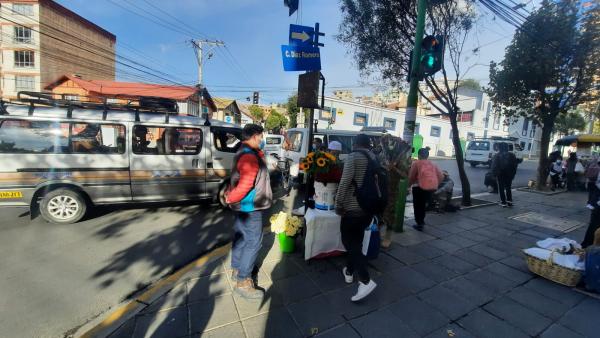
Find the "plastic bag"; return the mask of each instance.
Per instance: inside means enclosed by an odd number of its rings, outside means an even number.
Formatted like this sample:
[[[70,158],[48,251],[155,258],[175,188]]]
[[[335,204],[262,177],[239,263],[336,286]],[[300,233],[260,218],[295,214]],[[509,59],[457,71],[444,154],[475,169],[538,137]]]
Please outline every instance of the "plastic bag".
[[[379,253],[380,248],[381,240],[380,234],[378,226],[378,220],[375,216],[372,221],[370,226],[365,230],[363,239],[362,252],[366,257],[370,260],[377,258]]]

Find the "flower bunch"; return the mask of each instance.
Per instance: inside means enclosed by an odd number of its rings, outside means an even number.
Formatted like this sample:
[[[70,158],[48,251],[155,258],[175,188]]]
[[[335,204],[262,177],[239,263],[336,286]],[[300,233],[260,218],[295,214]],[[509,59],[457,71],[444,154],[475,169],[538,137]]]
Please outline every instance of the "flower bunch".
[[[302,226],[302,222],[300,218],[296,216],[292,216],[284,212],[280,212],[277,214],[272,215],[270,219],[271,227],[271,231],[277,234],[284,233],[288,236],[295,236],[299,231]]]
[[[332,154],[327,152],[321,151],[318,151],[307,154],[309,155],[300,162],[299,169],[311,174],[320,173],[327,173],[333,168],[337,166],[337,161],[336,157]]]

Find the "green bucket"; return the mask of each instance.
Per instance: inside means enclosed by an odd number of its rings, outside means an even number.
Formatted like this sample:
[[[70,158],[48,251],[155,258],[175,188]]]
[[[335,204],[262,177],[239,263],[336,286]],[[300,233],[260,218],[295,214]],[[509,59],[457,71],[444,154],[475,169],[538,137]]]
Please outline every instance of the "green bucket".
[[[278,238],[281,250],[284,253],[291,253],[295,251],[295,239],[292,237],[287,236],[285,233],[278,233]]]

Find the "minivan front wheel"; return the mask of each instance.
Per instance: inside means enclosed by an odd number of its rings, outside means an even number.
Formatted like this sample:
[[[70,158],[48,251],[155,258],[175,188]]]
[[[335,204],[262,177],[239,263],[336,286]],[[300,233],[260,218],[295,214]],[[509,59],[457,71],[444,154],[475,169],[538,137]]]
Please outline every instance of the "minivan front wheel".
[[[61,224],[68,224],[75,223],[82,219],[86,212],[87,208],[87,203],[81,194],[71,189],[64,188],[60,188],[47,193],[42,199],[40,206],[40,211],[44,219],[52,223]]]

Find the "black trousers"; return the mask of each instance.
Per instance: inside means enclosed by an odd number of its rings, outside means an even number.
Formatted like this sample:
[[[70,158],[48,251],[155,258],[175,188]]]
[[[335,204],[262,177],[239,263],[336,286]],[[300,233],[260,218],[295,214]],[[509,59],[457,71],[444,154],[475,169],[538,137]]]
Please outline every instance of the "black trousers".
[[[567,173],[567,190],[570,191],[575,191],[576,189],[577,174],[573,172],[574,173]]]
[[[600,192],[597,187],[594,180],[594,182],[587,181],[588,198],[588,202],[587,203],[597,207],[596,202],[597,204],[598,199],[598,195]]]
[[[499,176],[497,180],[498,182],[498,188],[500,196],[502,203],[512,202],[512,190],[511,192],[512,179],[508,177],[505,177]]]
[[[590,222],[587,229],[583,242],[581,244],[583,248],[585,248],[593,244],[595,231],[596,232],[600,227],[600,208],[594,208],[596,209],[591,212]]]
[[[370,225],[373,218],[372,216],[343,216],[341,219],[341,232],[342,242],[347,251],[347,259],[346,266],[348,274],[354,273],[356,270],[359,280],[365,284],[371,280],[367,268],[367,260],[366,256],[362,254],[362,245],[365,231]]]
[[[425,225],[425,220],[426,210],[428,201],[431,199],[433,192],[424,190],[419,187],[412,187],[413,201],[413,206],[415,218],[417,225]]]

